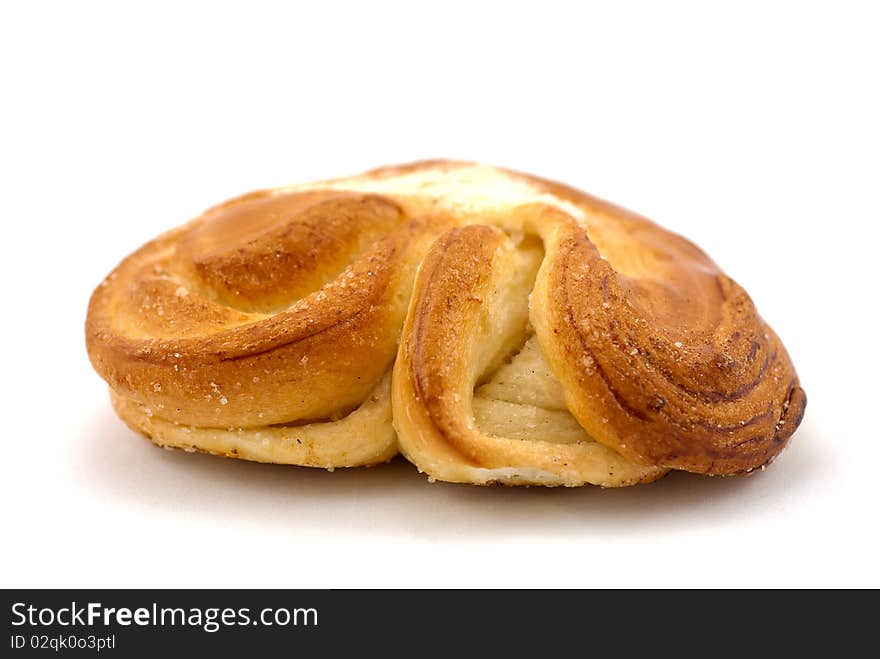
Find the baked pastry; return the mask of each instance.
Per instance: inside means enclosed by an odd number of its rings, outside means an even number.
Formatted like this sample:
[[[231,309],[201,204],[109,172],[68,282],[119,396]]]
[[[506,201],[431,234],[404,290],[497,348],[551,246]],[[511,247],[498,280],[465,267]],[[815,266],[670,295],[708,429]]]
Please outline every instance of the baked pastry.
[[[748,295],[693,244],[637,215],[563,185],[503,169],[460,162],[432,161],[378,169],[353,177],[251,193],[228,201],[150,242],[125,259],[93,292],[86,322],[87,349],[95,369],[109,384],[113,404],[123,421],[158,444],[252,460],[330,468],[375,464],[389,459],[399,451],[432,479],[471,483],[619,486],[654,480],[672,468],[712,475],[749,473],[780,453],[802,418],[806,400],[785,347],[758,314]]]

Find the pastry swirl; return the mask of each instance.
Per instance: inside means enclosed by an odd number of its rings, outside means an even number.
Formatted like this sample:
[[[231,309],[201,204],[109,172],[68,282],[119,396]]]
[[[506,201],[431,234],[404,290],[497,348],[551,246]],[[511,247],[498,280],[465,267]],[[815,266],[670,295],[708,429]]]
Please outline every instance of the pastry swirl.
[[[436,161],[378,169],[359,176],[251,193],[212,208],[194,220],[151,241],[123,261],[93,293],[86,322],[87,349],[95,369],[109,383],[114,407],[126,423],[158,444],[253,460],[332,468],[384,462],[399,451],[430,477],[454,482],[618,486],[653,480],[672,468],[714,475],[746,473],[769,462],[781,451],[801,420],[806,400],[783,344],[757,313],[749,296],[692,243],[634,214],[566,186],[519,173],[468,163]]]

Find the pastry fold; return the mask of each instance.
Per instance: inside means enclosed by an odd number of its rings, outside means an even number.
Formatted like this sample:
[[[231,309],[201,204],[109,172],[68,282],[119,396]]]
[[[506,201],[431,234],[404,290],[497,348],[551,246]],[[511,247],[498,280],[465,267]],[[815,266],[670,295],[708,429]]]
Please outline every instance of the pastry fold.
[[[759,316],[749,296],[693,244],[639,216],[561,184],[502,169],[468,163],[433,161],[378,169],[359,176],[251,193],[214,207],[186,225],[158,237],[125,259],[93,292],[86,321],[87,351],[96,370],[109,384],[114,407],[126,423],[158,444],[252,460],[329,468],[375,464],[400,452],[433,479],[472,483],[623,486],[656,479],[672,468],[714,475],[747,473],[774,459],[802,419],[806,399],[782,342]]]

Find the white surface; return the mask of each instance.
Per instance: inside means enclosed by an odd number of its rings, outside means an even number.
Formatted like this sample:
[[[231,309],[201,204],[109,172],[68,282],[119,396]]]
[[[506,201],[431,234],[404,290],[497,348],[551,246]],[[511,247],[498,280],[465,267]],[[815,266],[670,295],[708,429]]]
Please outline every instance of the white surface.
[[[247,10],[205,6],[66,3],[4,3],[0,12],[0,216],[3,228],[3,439],[0,586],[735,586],[880,585],[878,560],[877,286],[880,156],[877,14],[872,3],[733,3],[724,11],[706,4],[612,3],[600,11],[543,1],[519,7],[445,3],[436,6],[314,3],[321,10],[243,3]],[[708,479],[678,473],[654,485],[622,490],[483,489],[428,483],[403,461],[370,470],[325,472],[252,464],[156,449],[127,430],[112,413],[103,384],[86,361],[82,325],[90,291],[119,259],[144,241],[224,198],[249,189],[357,172],[371,166],[434,156],[483,160],[561,179],[632,208],[693,239],[745,286],[792,353],[810,400],[805,422],[778,463],[751,479]]]

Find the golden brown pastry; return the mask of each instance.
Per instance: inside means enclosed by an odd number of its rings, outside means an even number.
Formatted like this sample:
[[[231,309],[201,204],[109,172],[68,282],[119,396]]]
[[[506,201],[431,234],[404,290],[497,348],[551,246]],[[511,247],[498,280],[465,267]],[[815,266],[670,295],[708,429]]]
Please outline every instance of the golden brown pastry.
[[[619,486],[654,480],[672,468],[713,475],[746,473],[769,462],[780,452],[802,418],[806,400],[783,344],[757,313],[748,295],[693,244],[634,214],[563,185],[505,170],[467,163],[434,161],[374,170],[360,176],[256,192],[229,201],[150,242],[124,260],[92,294],[86,325],[87,348],[95,369],[110,385],[113,405],[126,423],[158,444],[254,460],[331,468],[384,462],[399,451],[433,479],[473,483]]]

